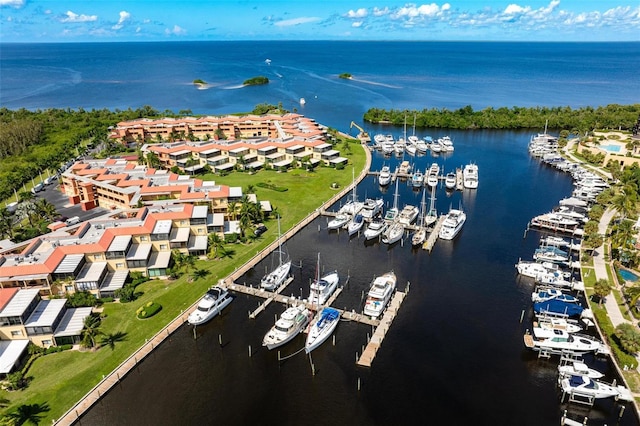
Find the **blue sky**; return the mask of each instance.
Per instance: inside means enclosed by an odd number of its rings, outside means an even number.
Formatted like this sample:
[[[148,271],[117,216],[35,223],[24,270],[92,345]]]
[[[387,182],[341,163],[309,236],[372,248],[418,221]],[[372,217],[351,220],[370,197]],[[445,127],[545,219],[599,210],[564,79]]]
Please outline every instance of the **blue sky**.
[[[0,41],[9,42],[160,41],[169,40],[313,40],[498,40],[529,41],[640,41],[640,0],[454,0],[436,3],[410,3],[392,0],[360,1],[340,0],[252,1],[202,0],[168,1],[160,0],[117,1],[111,0],[0,0]]]

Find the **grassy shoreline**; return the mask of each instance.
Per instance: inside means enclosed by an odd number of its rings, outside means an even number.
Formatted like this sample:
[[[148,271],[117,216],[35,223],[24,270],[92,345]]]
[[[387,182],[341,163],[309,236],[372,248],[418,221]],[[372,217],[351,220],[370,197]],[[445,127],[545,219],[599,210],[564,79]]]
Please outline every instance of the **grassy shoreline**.
[[[197,301],[208,287],[227,276],[276,239],[277,227],[273,218],[267,224],[269,230],[258,239],[245,244],[226,245],[234,253],[230,256],[215,260],[198,260],[196,267],[209,271],[209,275],[204,279],[187,282],[187,274],[173,281],[152,280],[138,286],[137,290],[143,292],[142,296],[134,302],[125,304],[115,303],[105,303],[101,329],[106,335],[124,334],[124,338],[116,342],[112,350],[107,345],[93,352],[66,351],[37,358],[26,375],[33,378],[26,389],[14,392],[0,391],[0,398],[8,399],[8,405],[3,414],[12,411],[18,406],[24,404],[47,404],[50,410],[43,413],[42,424],[48,423],[59,418],[105,376],[110,373],[123,361],[143,345],[149,339]],[[341,189],[352,182],[352,168],[359,172],[366,166],[365,152],[355,140],[349,155],[349,165],[343,170],[320,167],[311,172],[296,168],[285,173],[264,170],[252,175],[236,172],[223,176],[210,175],[205,177],[221,184],[244,187],[254,185],[259,200],[269,200],[282,216],[281,224],[283,232],[289,229],[336,194],[336,190],[331,188],[331,184],[336,181]],[[136,308],[152,300],[162,305],[162,310],[152,317],[143,321],[136,319]],[[258,182],[271,182],[289,189],[285,192],[279,192],[255,186]]]

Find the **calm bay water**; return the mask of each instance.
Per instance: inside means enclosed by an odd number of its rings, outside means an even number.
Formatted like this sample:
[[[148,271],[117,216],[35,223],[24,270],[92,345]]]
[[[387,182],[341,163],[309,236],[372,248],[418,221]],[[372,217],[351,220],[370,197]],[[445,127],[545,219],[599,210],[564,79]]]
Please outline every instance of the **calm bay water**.
[[[199,328],[197,341],[185,325],[83,417],[82,424],[301,424],[444,424],[557,425],[564,409],[555,386],[555,361],[540,361],[523,347],[522,334],[530,326],[531,282],[517,278],[514,267],[519,258],[530,258],[540,236],[532,232],[523,239],[524,228],[532,216],[548,211],[572,190],[570,178],[529,158],[526,147],[531,132],[418,130],[418,136],[451,134],[457,148],[451,156],[419,157],[412,161],[423,170],[436,160],[446,172],[474,160],[480,167],[480,189],[449,195],[439,189],[437,203],[440,213],[461,204],[469,216],[463,230],[454,242],[438,242],[432,254],[398,244],[392,247],[326,231],[326,218],[319,218],[285,244],[294,262],[303,262],[286,293],[307,295],[318,251],[325,269],[337,269],[347,286],[336,302],[337,307],[362,310],[362,296],[373,276],[394,269],[401,290],[410,282],[410,291],[370,370],[356,367],[355,360],[371,331],[370,327],[342,321],[337,330],[335,347],[329,341],[312,353],[317,375],[312,376],[308,358],[301,353],[278,365],[277,355],[259,347],[263,336],[283,307],[274,303],[254,321],[247,318],[247,312],[257,307],[258,299],[239,294],[222,316]],[[563,105],[575,106],[636,103],[640,85],[633,70],[640,68],[640,44],[413,43],[249,42],[245,43],[169,43],[43,45],[1,45],[0,105],[12,108],[82,107],[87,108],[134,108],[147,104],[157,109],[190,109],[195,113],[221,114],[249,110],[259,102],[280,103],[346,132],[351,120],[358,122],[368,107],[403,108]],[[615,424],[619,407],[611,400],[573,414],[590,416],[590,424]],[[358,186],[358,198],[383,196],[391,205],[393,188],[381,192],[373,177]],[[422,194],[400,184],[400,204],[419,204]],[[239,88],[243,79],[265,74],[272,81],[268,86]],[[271,261],[267,259],[241,280],[256,284]],[[400,159],[385,159],[374,153],[373,170],[379,170],[384,162],[394,167]],[[293,353],[304,345],[302,336],[281,349],[283,355]],[[368,125],[367,131],[400,134],[402,129]],[[196,90],[190,82],[198,77],[212,84],[209,90]],[[629,408],[619,424],[639,424]],[[590,363],[612,374],[606,361],[588,359]],[[343,71],[355,75],[354,82],[336,79]],[[525,321],[518,323],[524,308]],[[224,346],[217,345],[221,333]]]

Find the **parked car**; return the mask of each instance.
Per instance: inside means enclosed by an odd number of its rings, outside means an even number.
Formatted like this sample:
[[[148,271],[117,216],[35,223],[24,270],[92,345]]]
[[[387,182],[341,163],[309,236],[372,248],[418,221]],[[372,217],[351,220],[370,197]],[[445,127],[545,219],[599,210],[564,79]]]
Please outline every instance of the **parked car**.
[[[254,235],[257,237],[261,235],[265,232],[266,232],[268,228],[263,224],[258,224],[256,227],[255,231],[254,229]]]

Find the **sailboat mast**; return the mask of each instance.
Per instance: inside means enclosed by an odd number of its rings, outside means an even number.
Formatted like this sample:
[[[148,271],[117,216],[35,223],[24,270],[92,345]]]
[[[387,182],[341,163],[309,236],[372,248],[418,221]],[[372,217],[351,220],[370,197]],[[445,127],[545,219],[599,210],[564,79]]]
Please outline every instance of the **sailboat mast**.
[[[399,197],[398,190],[398,179],[396,176],[396,184],[394,196],[394,201],[393,208],[397,210],[398,206],[398,195]]]
[[[282,265],[282,255],[281,240],[281,236],[280,219],[279,214],[277,218],[278,220],[278,245],[279,261],[279,265]]]

